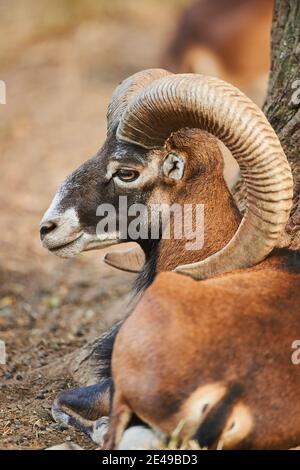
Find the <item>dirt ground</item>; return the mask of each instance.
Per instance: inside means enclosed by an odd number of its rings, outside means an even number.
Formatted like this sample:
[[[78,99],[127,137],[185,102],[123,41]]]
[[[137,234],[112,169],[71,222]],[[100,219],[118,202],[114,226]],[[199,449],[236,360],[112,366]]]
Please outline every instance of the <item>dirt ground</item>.
[[[175,13],[169,4],[136,2],[136,12],[129,1],[131,9],[125,22],[120,14],[115,18],[110,14],[102,18],[84,17],[65,28],[52,28],[35,35],[25,30],[21,15],[14,27],[3,21],[6,42],[1,41],[0,66],[0,79],[7,83],[7,105],[0,105],[1,218],[0,271],[0,339],[6,342],[7,364],[0,367],[0,449],[41,448],[71,440],[87,448],[94,447],[84,436],[70,429],[64,429],[52,420],[50,410],[53,399],[59,390],[74,385],[68,376],[47,377],[47,366],[97,336],[121,314],[133,277],[104,266],[102,252],[92,252],[73,260],[62,260],[50,255],[41,247],[38,230],[40,218],[64,177],[99,148],[105,136],[105,116],[107,104],[112,90],[122,78],[140,69],[160,65],[161,52],[171,30],[170,15]],[[10,16],[3,10],[9,20],[14,18],[13,8]],[[8,1],[2,0],[0,9],[8,5]],[[38,15],[50,14],[47,9]]]

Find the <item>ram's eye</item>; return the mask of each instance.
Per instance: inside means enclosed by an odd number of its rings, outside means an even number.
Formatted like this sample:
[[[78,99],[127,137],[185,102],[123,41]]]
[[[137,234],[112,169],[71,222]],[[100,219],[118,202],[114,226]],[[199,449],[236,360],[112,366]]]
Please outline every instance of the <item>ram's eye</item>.
[[[122,181],[127,182],[131,182],[137,179],[139,175],[139,172],[135,170],[129,169],[119,169],[116,174],[117,177]]]

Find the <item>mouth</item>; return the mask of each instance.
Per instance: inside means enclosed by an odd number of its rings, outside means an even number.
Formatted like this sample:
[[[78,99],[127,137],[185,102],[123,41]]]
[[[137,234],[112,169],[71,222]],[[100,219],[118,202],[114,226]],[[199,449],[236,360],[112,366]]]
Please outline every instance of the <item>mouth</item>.
[[[54,254],[58,256],[65,257],[69,257],[74,255],[81,251],[82,250],[78,251],[79,246],[83,236],[83,232],[81,234],[72,240],[67,242],[68,243],[63,243],[54,247],[52,247],[48,248],[49,251]]]
[[[112,239],[100,240],[82,232],[81,234],[72,240],[53,247],[48,247],[48,250],[53,254],[59,257],[66,258],[70,258],[76,256],[82,252],[94,250],[99,250],[119,243],[119,239]]]

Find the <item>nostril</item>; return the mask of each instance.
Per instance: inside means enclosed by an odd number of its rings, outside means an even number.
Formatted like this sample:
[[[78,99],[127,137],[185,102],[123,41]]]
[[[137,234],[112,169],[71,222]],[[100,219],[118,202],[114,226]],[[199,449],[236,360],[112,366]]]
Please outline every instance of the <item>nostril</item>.
[[[40,228],[40,236],[41,240],[43,240],[47,234],[48,234],[54,230],[57,226],[58,225],[54,222],[50,221],[43,223],[41,227]]]

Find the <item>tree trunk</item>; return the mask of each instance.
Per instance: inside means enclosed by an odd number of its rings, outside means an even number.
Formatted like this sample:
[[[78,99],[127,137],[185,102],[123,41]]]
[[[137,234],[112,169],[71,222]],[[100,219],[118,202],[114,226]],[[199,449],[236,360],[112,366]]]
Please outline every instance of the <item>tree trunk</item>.
[[[281,244],[296,250],[300,248],[300,153],[300,28],[300,0],[275,0],[272,33],[272,62],[267,96],[263,110],[278,136],[292,168],[295,186],[294,193],[294,203],[290,220],[286,228],[286,232]],[[244,210],[243,202],[245,198],[245,188],[242,182],[239,182],[234,190],[234,194],[240,208]]]

